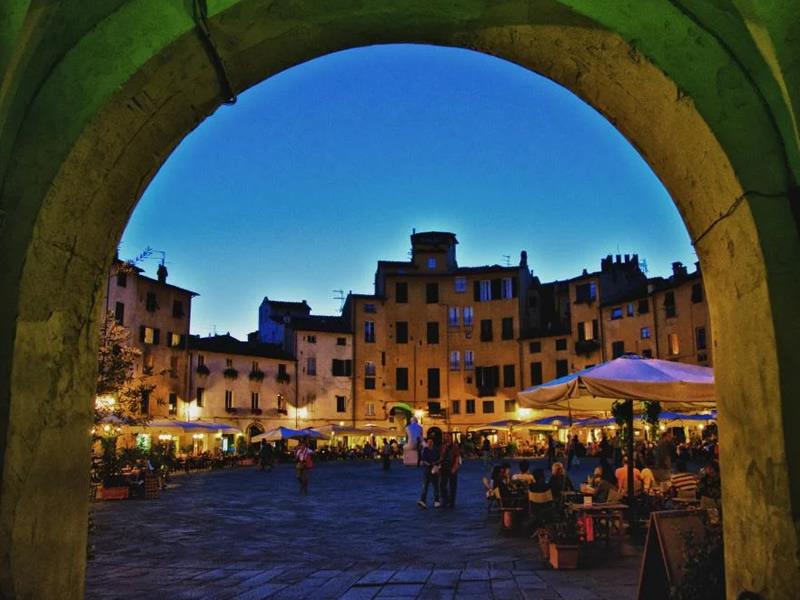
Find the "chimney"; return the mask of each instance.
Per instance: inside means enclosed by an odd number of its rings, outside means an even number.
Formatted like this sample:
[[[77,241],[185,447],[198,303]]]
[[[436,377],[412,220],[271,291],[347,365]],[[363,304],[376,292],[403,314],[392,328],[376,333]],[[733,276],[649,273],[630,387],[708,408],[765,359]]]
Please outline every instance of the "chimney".
[[[686,267],[679,261],[677,261],[672,263],[673,276],[677,278],[679,277],[686,276],[687,272]]]
[[[523,267],[527,267],[527,252],[523,249],[520,254],[520,266]]]
[[[625,254],[624,257],[624,261],[626,264],[630,262],[630,256],[629,254]]]
[[[615,258],[616,258],[615,262],[618,264],[621,263],[621,255],[619,254],[617,254]]]
[[[166,283],[168,273],[167,269],[164,264],[160,264],[157,270],[157,278],[160,283]]]

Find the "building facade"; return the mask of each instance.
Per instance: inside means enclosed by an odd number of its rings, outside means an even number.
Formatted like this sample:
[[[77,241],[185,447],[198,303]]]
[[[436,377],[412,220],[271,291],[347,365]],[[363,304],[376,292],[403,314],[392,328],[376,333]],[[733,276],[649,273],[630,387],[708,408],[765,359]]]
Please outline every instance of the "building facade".
[[[156,280],[146,276],[142,269],[124,261],[115,260],[109,273],[104,310],[113,314],[116,321],[131,332],[130,342],[142,352],[135,366],[136,375],[141,376],[150,390],[142,393],[141,414],[150,417],[167,417],[176,415],[180,403],[188,398],[188,340],[190,331],[191,303],[197,293],[167,283],[168,272],[163,264],[159,266]]]

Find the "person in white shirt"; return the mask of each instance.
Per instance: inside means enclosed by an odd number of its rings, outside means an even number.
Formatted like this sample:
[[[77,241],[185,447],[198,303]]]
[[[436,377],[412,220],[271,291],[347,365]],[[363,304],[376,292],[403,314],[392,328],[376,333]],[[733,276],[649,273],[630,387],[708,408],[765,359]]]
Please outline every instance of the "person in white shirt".
[[[524,481],[529,487],[534,481],[534,477],[529,471],[529,460],[521,460],[519,464],[519,472],[513,475],[511,480],[520,481]]]

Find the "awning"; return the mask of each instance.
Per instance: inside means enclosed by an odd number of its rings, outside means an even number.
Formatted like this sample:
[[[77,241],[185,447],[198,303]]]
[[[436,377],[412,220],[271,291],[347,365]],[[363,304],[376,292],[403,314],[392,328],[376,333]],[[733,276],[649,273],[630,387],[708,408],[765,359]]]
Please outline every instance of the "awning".
[[[393,414],[394,409],[399,409],[407,412],[414,415],[414,410],[411,406],[406,403],[402,402],[393,402],[388,405],[389,414]]]

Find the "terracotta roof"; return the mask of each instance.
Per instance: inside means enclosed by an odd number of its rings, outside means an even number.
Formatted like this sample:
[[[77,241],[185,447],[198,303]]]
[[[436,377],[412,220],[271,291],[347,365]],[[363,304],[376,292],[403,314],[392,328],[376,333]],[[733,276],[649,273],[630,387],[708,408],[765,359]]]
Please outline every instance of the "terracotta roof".
[[[272,344],[248,342],[241,341],[228,334],[205,337],[193,335],[189,337],[189,349],[194,350],[226,354],[263,357],[282,360],[295,361],[294,357],[288,353],[278,344]]]

